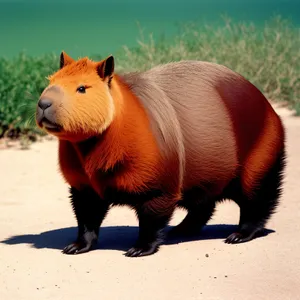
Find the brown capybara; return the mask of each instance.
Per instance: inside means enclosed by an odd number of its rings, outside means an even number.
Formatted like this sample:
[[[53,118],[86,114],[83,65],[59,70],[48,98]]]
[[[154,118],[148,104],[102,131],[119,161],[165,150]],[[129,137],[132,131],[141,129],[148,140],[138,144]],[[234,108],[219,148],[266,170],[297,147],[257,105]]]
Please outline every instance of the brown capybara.
[[[139,236],[134,246],[126,252],[126,256],[133,257],[149,255],[155,253],[163,242],[165,229],[176,207],[184,207],[188,214],[179,225],[173,228],[170,234],[195,234],[208,222],[214,211],[217,202],[229,198],[240,206],[240,217],[238,229],[225,239],[226,243],[239,243],[251,240],[264,226],[277,207],[282,189],[283,172],[285,167],[285,133],[281,120],[261,92],[243,77],[224,66],[208,62],[194,61],[180,61],[157,66],[147,71],[118,75],[114,71],[114,59],[112,55],[97,63],[87,58],[74,60],[63,51],[60,58],[60,69],[49,77],[49,86],[42,92],[37,106],[36,121],[39,126],[59,139],[59,165],[63,176],[70,187],[71,200],[78,224],[78,236],[75,242],[62,249],[65,254],[77,254],[86,252],[94,247],[98,238],[99,228],[111,205],[127,205],[135,210],[139,223]]]

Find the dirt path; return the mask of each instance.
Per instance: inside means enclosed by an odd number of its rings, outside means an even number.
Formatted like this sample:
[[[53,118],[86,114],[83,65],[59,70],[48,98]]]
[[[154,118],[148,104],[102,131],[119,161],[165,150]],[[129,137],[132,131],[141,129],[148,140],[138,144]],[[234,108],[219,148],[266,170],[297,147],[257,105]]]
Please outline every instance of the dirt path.
[[[67,243],[72,241],[76,234],[76,223],[68,199],[68,190],[57,171],[57,141],[46,141],[33,144],[30,150],[19,150],[15,148],[0,151],[0,300],[90,299],[119,300],[201,299],[210,300],[216,299],[269,300],[300,299],[300,119],[293,117],[284,109],[279,109],[287,129],[288,155],[287,175],[284,187],[285,191],[278,212],[268,224],[269,234],[245,244],[235,245],[227,245],[222,241],[234,228],[238,221],[239,213],[238,207],[232,203],[225,203],[218,206],[217,212],[204,231],[201,239],[164,245],[158,253],[152,256],[137,259],[127,258],[123,254],[133,243],[137,235],[137,221],[132,211],[127,208],[114,208],[104,220],[98,249],[86,254],[75,256],[64,256],[60,251]],[[179,222],[184,216],[183,211],[177,211],[171,223],[173,225]]]

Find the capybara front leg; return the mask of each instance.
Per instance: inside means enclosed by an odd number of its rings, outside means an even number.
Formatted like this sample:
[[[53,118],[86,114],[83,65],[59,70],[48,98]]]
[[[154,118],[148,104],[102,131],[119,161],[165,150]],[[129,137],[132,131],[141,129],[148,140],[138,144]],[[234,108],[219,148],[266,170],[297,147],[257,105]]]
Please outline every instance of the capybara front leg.
[[[109,204],[98,196],[92,189],[88,188],[80,191],[72,187],[71,187],[70,191],[71,195],[71,201],[75,215],[77,220],[78,228],[78,235],[76,241],[65,247],[62,252],[65,254],[79,254],[87,252],[92,249],[92,248],[97,242],[99,232],[99,228],[108,211]]]
[[[175,203],[174,199],[167,197],[162,196],[148,201],[139,207],[136,207],[136,210],[139,221],[139,235],[137,240],[134,246],[125,253],[126,257],[138,257],[145,256],[153,254],[158,251],[161,244],[163,243],[165,235],[164,230],[170,220],[175,208],[174,202]]]

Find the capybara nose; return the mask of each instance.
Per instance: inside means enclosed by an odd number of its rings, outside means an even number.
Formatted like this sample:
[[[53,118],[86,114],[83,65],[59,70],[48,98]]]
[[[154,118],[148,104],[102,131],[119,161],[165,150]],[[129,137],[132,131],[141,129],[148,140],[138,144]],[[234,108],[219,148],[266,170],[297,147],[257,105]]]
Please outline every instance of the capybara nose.
[[[52,101],[46,98],[41,98],[38,103],[38,105],[42,110],[46,110],[48,108],[52,105]]]

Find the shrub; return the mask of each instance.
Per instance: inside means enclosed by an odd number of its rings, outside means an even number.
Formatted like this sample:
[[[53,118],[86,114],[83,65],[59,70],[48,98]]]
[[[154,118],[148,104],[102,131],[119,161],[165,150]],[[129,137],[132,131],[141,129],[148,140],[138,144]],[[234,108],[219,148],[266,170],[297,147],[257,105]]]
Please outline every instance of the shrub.
[[[13,59],[0,58],[0,136],[3,136],[8,129],[14,135],[24,131],[29,131],[36,130],[34,120],[34,116],[36,100],[39,94],[47,84],[46,76],[55,70],[55,68],[58,64],[57,57],[54,55],[46,55],[39,57],[31,57],[22,53]]]

